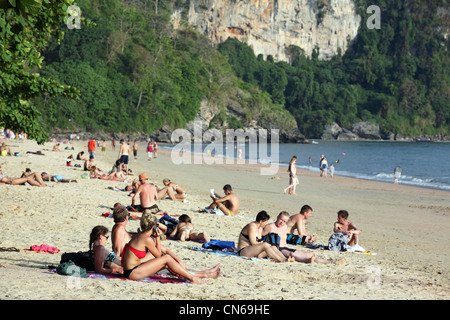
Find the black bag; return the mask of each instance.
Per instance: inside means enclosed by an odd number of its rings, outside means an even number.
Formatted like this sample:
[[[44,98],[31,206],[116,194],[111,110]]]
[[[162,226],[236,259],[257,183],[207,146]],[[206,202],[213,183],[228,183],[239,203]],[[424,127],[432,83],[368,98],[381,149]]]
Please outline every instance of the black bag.
[[[272,245],[274,245],[278,247],[280,244],[280,236],[276,233],[269,233],[263,237],[263,241],[264,241]]]
[[[64,253],[63,253],[61,257],[60,264],[70,261],[74,262],[75,264],[76,265],[87,270],[88,271],[95,271],[94,259],[94,255],[92,251],[84,252],[78,251],[80,252]]]
[[[288,234],[287,237],[287,242],[288,244],[297,245],[301,245],[305,244],[306,236],[301,236],[292,234]]]

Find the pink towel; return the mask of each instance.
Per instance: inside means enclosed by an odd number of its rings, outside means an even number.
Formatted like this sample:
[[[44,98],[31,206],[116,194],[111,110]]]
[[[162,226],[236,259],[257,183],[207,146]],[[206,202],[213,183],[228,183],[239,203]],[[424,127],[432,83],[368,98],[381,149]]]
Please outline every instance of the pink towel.
[[[54,247],[52,247],[44,244],[40,246],[36,245],[34,245],[30,247],[30,250],[37,252],[46,252],[50,253],[55,254],[60,252],[60,250]]]

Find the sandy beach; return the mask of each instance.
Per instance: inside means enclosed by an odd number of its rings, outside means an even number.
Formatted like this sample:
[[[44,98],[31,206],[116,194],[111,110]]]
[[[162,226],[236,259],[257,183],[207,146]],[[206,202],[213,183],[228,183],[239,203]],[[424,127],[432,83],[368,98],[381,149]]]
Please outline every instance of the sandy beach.
[[[340,177],[322,178],[316,173],[300,171],[296,197],[283,194],[283,190],[288,184],[288,175],[285,167],[280,167],[276,175],[260,175],[260,167],[254,164],[240,165],[172,164],[170,151],[159,148],[158,158],[148,161],[146,151],[140,148],[137,161],[130,159],[130,167],[136,175],[145,172],[151,182],[161,185],[164,178],[169,178],[184,188],[188,194],[189,203],[160,200],[157,206],[172,215],[189,214],[197,230],[206,232],[214,239],[237,242],[241,229],[254,218],[260,210],[267,210],[273,222],[281,210],[296,214],[302,205],[309,204],[313,209],[312,217],[308,221],[307,230],[318,237],[317,243],[327,244],[332,233],[337,211],[343,208],[349,212],[349,220],[361,229],[360,246],[377,255],[371,255],[296,247],[302,250],[314,252],[317,256],[328,259],[347,258],[344,265],[292,263],[276,263],[267,259],[255,261],[232,256],[226,257],[191,250],[191,246],[202,246],[198,243],[164,240],[163,244],[178,255],[189,268],[196,270],[207,269],[220,263],[222,275],[208,284],[186,284],[152,283],[118,279],[81,279],[79,288],[72,288],[68,285],[69,277],[50,272],[46,266],[59,263],[62,252],[88,251],[89,232],[95,225],[103,225],[112,230],[113,219],[101,216],[117,202],[130,206],[131,200],[127,192],[112,191],[108,187],[124,187],[128,183],[95,179],[81,179],[82,171],[72,165],[83,161],[73,161],[71,167],[66,166],[66,158],[81,151],[87,152],[87,141],[80,141],[73,144],[61,144],[61,152],[51,151],[54,143],[38,145],[33,141],[20,142],[4,140],[13,152],[19,152],[22,156],[0,157],[0,165],[8,176],[19,177],[26,167],[38,173],[44,171],[71,179],[78,179],[78,183],[62,183],[48,182],[46,187],[0,185],[1,193],[0,222],[1,229],[0,246],[26,249],[33,245],[48,245],[62,250],[58,254],[27,252],[0,252],[0,300],[67,300],[72,299],[95,300],[353,300],[446,300],[450,298],[450,251],[447,246],[450,242],[450,192]],[[199,213],[198,208],[210,204],[209,191],[212,187],[221,195],[224,184],[230,184],[240,199],[241,207],[238,217],[231,217]],[[110,170],[119,152],[118,146],[113,151],[108,141],[107,151],[103,153],[97,147],[95,164],[105,171]],[[139,226],[139,221],[133,220],[128,222],[128,230],[135,231]],[[42,151],[44,155],[27,155],[26,151]],[[66,146],[75,150],[63,150]]]

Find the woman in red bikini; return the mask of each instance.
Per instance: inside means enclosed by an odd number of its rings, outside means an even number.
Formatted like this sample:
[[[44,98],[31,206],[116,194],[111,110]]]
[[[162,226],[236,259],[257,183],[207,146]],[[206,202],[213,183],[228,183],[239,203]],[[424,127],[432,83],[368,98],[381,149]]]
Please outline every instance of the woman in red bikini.
[[[168,249],[161,245],[160,240],[161,231],[157,228],[157,220],[155,216],[150,213],[144,213],[141,218],[140,222],[141,232],[138,236],[132,239],[124,248],[122,258],[122,266],[124,270],[124,276],[130,279],[140,280],[154,274],[163,269],[167,269],[169,272],[178,277],[187,279],[194,283],[206,283],[200,278],[217,278],[220,274],[220,270],[219,265],[208,270],[202,271],[189,271],[179,258]],[[144,262],[140,260],[146,257],[147,250],[152,254],[154,258]]]

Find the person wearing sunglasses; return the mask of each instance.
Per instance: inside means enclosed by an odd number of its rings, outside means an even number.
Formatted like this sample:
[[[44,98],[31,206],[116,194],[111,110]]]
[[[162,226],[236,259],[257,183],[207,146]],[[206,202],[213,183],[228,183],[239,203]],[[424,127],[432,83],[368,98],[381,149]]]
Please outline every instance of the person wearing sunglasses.
[[[116,273],[123,274],[123,268],[121,267],[121,263],[114,252],[107,250],[105,246],[109,238],[109,231],[107,227],[101,226],[97,226],[92,229],[90,236],[89,249],[93,251],[94,256],[94,260],[95,272],[103,274],[109,274]]]

